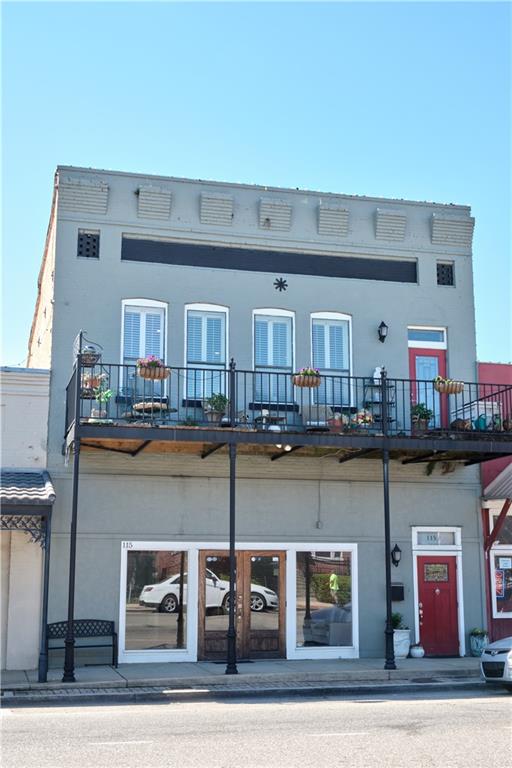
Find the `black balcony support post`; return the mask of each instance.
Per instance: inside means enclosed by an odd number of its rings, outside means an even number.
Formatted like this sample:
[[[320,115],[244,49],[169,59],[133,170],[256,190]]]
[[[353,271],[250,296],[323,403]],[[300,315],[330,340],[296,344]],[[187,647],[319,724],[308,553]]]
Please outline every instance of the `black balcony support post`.
[[[48,512],[45,517],[44,551],[43,574],[42,606],[41,613],[40,648],[38,664],[38,682],[47,682],[48,660],[46,641],[46,635],[48,610],[49,577],[50,555],[51,525],[51,512]]]
[[[238,674],[236,652],[236,642],[235,613],[237,600],[236,587],[236,551],[235,547],[236,525],[236,466],[237,446],[235,442],[229,442],[229,551],[230,583],[229,592],[230,596],[229,605],[229,614],[227,638],[227,661],[225,674]],[[235,428],[236,422],[236,365],[232,357],[229,367],[229,380],[228,384],[229,400],[229,410],[230,426]]]
[[[229,450],[230,477],[229,488],[229,549],[230,583],[229,592],[230,596],[229,605],[229,619],[227,637],[227,662],[225,674],[238,674],[236,654],[236,642],[235,613],[237,600],[236,587],[236,561],[235,538],[235,495],[236,473],[236,460],[237,448],[235,443],[229,443]]]
[[[78,498],[79,476],[80,444],[79,430],[80,418],[81,372],[81,333],[80,336],[80,344],[76,364],[76,377],[74,439],[74,446],[72,490],[69,573],[67,630],[65,641],[65,649],[64,668],[62,682],[75,682],[74,667],[74,648],[75,644],[74,633],[74,614],[77,528]]]
[[[381,375],[382,423],[384,438],[384,445],[382,453],[383,477],[384,505],[385,582],[386,592],[386,609],[385,644],[386,658],[384,668],[388,670],[396,669],[394,651],[392,617],[391,559],[390,513],[389,490],[389,449],[387,441],[388,431],[388,404],[387,400],[388,392],[387,376],[385,368],[382,368]]]

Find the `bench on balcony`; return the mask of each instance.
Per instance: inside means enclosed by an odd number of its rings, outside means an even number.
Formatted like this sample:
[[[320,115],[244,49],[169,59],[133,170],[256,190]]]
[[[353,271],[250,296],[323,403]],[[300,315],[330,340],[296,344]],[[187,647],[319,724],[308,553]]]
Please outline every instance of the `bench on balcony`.
[[[110,637],[110,642],[91,642],[75,644],[75,648],[112,648],[112,666],[118,667],[117,634],[115,630],[115,622],[101,619],[78,619],[73,621],[74,636],[75,640],[105,640]],[[48,624],[46,630],[46,653],[52,650],[61,650],[65,648],[65,643],[57,645],[50,645],[50,641],[65,640],[67,632],[68,621],[61,621]]]

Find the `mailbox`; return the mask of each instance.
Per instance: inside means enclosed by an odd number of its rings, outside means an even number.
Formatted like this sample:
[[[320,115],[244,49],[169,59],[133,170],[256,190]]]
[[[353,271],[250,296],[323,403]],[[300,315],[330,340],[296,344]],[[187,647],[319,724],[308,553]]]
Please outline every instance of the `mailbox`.
[[[392,583],[391,588],[391,596],[393,602],[404,601],[404,585],[401,583]]]

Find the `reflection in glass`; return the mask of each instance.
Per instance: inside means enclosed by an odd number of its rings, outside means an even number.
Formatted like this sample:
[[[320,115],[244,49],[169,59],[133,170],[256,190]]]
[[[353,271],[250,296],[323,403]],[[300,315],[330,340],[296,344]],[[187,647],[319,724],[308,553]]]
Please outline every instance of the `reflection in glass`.
[[[250,627],[254,630],[279,630],[279,614],[277,609],[279,604],[279,556],[268,556],[252,555],[251,560],[250,609]]]
[[[125,650],[164,650],[185,648],[186,642],[187,567],[187,553],[183,551],[128,551],[127,564],[125,631]]]
[[[210,555],[206,556],[205,601],[205,632],[227,632],[229,620],[229,602],[230,598],[229,589],[230,566],[229,555]],[[223,636],[222,644],[225,638]]]
[[[316,552],[297,552],[296,579],[297,601],[296,605],[297,625],[297,647],[334,646],[352,646],[352,603],[351,552]]]

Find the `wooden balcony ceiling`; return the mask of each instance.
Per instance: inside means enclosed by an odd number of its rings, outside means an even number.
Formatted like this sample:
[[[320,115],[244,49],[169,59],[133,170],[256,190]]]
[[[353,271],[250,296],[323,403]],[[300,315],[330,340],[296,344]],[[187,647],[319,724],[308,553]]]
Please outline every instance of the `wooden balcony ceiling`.
[[[81,441],[81,451],[88,452],[104,451],[125,454],[135,457],[142,453],[147,454],[186,454],[206,459],[213,454],[228,456],[228,444],[220,441],[227,431],[223,430],[219,435],[219,442],[184,441],[125,439],[118,439],[103,437],[84,437]],[[238,443],[237,451],[240,456],[254,456],[267,457],[272,460],[285,459],[289,456],[305,459],[331,457],[336,459],[341,463],[357,458],[379,459],[381,455],[381,447],[350,446],[306,445],[295,444],[290,446],[287,442],[285,433],[275,437],[276,441],[281,437],[280,448],[275,444]],[[435,462],[446,462],[461,461],[468,465],[496,458],[496,454],[483,454],[479,451],[454,451],[411,448],[390,450],[390,458],[407,464]],[[283,449],[287,444],[288,450]]]

